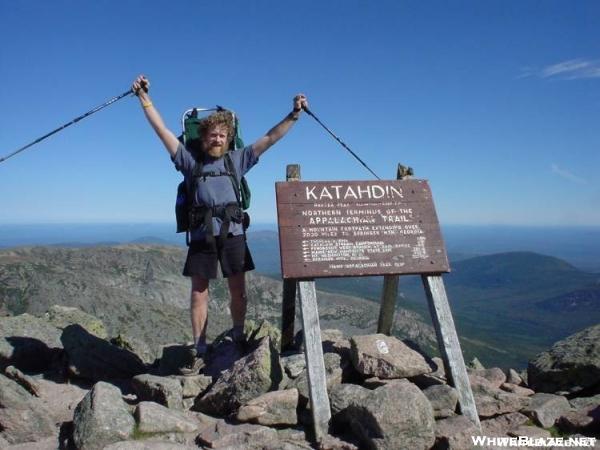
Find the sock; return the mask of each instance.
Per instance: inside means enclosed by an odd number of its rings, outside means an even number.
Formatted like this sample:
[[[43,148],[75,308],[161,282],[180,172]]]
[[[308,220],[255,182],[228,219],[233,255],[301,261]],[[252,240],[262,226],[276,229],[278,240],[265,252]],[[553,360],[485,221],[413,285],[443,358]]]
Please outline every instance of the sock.
[[[244,326],[242,325],[234,325],[232,332],[232,336],[234,340],[239,340],[243,338],[244,334]]]
[[[205,354],[207,350],[206,337],[197,337],[194,339],[195,341],[196,354],[200,356]]]

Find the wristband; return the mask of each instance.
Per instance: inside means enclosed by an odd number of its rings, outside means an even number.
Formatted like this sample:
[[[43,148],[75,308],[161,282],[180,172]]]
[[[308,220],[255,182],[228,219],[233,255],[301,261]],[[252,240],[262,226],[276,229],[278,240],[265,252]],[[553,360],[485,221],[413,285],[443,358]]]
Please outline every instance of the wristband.
[[[299,119],[299,115],[294,115],[294,112],[290,112],[288,115],[288,117],[290,120],[297,121]]]
[[[147,102],[149,103],[142,103],[143,108],[145,108],[145,109],[150,107],[154,105],[153,104],[152,102]]]

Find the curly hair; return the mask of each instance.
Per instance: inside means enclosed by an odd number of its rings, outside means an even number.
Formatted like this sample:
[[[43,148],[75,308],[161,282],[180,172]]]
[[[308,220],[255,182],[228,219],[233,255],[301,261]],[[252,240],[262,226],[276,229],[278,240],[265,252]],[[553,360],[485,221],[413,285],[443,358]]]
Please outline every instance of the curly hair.
[[[223,126],[227,132],[228,138],[228,144],[230,144],[233,138],[235,133],[233,121],[233,114],[228,111],[218,111],[204,118],[200,121],[198,126],[198,130],[201,136],[205,135],[208,130],[216,126]]]

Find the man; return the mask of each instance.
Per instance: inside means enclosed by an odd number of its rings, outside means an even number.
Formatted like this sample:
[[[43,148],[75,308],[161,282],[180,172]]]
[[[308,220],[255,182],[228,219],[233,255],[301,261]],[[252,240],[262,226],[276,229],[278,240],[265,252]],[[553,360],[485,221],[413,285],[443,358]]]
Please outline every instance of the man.
[[[194,372],[201,367],[203,358],[207,350],[206,333],[208,310],[208,292],[209,280],[216,278],[218,260],[223,275],[227,280],[231,299],[230,308],[233,323],[232,336],[234,341],[242,341],[247,302],[245,288],[245,271],[255,269],[247,246],[242,224],[225,213],[223,207],[238,202],[230,177],[213,175],[226,171],[223,157],[234,137],[234,127],[229,112],[217,112],[202,120],[200,126],[202,151],[200,155],[192,155],[166,126],[148,94],[150,83],[142,74],[133,83],[132,88],[139,100],[148,121],[166,148],[177,169],[182,172],[186,181],[195,184],[195,204],[211,214],[191,230],[191,240],[183,273],[191,278],[191,320],[196,358],[190,372]],[[308,106],[306,97],[301,93],[293,98],[293,110],[282,120],[252,145],[229,153],[239,179],[256,164],[260,156],[289,131],[302,112],[302,108]],[[202,173],[214,174],[202,177],[192,176],[197,160],[203,164]]]

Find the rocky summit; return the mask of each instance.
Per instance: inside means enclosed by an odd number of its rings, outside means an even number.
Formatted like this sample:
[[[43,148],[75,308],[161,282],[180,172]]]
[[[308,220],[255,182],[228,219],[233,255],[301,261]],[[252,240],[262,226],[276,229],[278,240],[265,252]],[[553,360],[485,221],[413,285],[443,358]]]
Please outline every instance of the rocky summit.
[[[268,322],[247,321],[244,344],[234,343],[225,333],[211,342],[200,374],[179,375],[179,371],[188,361],[188,346],[175,343],[163,346],[159,357],[148,365],[135,352],[98,336],[105,326],[99,319],[68,309],[70,322],[57,321],[54,307],[54,326],[50,321],[52,313],[33,320],[29,314],[0,318],[4,373],[0,375],[0,447],[18,449],[229,449],[320,449],[339,450],[362,449],[468,449],[473,448],[472,436],[507,437],[513,436],[548,437],[553,435],[598,438],[600,427],[600,383],[582,385],[581,376],[561,378],[556,385],[543,384],[544,392],[536,391],[529,378],[546,380],[540,371],[527,374],[482,367],[467,369],[481,423],[481,430],[460,414],[457,391],[447,383],[441,360],[424,355],[414,344],[380,334],[346,336],[339,330],[323,330],[322,335],[331,417],[328,434],[316,440],[313,434],[305,359],[300,351],[279,352],[279,329]],[[549,353],[594,335],[594,327],[555,345]],[[579,362],[583,370],[594,364],[595,355]],[[20,340],[35,340],[36,346],[18,347]],[[544,353],[532,361],[532,365],[549,358]],[[27,324],[20,337],[16,323]],[[43,348],[45,357],[40,359],[34,350]],[[41,332],[33,334],[32,323],[37,323]],[[559,364],[546,368],[551,374]]]

